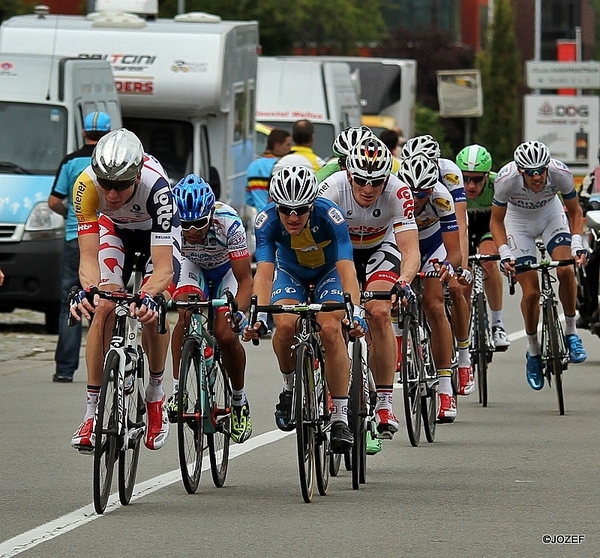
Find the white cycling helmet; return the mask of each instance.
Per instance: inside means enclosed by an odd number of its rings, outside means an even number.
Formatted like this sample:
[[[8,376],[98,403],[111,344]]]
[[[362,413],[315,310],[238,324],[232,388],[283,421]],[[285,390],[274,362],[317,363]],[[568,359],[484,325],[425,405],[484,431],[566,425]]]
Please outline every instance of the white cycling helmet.
[[[373,136],[365,138],[356,145],[348,154],[346,164],[347,169],[353,177],[358,177],[367,180],[375,180],[389,177],[392,167],[392,155],[388,148],[377,137]]]
[[[276,205],[281,205],[286,207],[295,208],[312,204],[317,196],[318,186],[318,181],[316,176],[313,171],[305,167],[293,166],[281,168],[271,179],[269,193]]]
[[[374,137],[374,135],[371,129],[365,126],[358,127],[349,127],[340,132],[334,141],[332,148],[334,155],[341,157],[347,156],[353,147],[365,138]]]
[[[404,159],[411,157],[417,154],[421,154],[435,161],[440,158],[441,154],[439,143],[430,135],[423,135],[410,138],[403,147],[401,153],[401,158]]]
[[[115,181],[124,181],[136,179],[143,166],[144,153],[142,144],[136,135],[125,128],[122,128],[108,133],[99,140],[92,154],[92,168],[97,177],[101,179]]]
[[[422,154],[418,154],[403,160],[398,175],[399,179],[407,185],[413,191],[428,190],[434,187],[439,179],[439,171],[436,162]]]
[[[544,143],[537,141],[528,141],[520,144],[514,151],[514,160],[518,168],[523,169],[536,169],[547,166],[550,161],[550,153],[548,148]]]

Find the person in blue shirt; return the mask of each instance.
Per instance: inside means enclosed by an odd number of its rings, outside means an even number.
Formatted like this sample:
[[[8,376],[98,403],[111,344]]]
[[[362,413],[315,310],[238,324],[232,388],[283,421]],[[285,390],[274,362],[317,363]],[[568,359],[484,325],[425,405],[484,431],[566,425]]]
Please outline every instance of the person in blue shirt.
[[[54,382],[72,382],[79,363],[79,355],[82,336],[82,326],[80,321],[71,327],[67,327],[67,318],[69,311],[67,300],[71,287],[80,286],[78,273],[79,265],[79,249],[77,237],[77,222],[73,208],[73,187],[78,176],[90,163],[93,150],[99,139],[111,130],[111,120],[109,115],[103,112],[92,112],[85,117],[83,130],[84,144],[81,148],[67,155],[61,162],[58,168],[51,192],[48,199],[48,205],[52,210],[66,219],[65,236],[62,263],[61,296],[61,308],[59,320],[59,333],[55,356],[55,372],[52,378]]]
[[[257,216],[255,224],[257,265],[254,283],[254,292],[257,296],[259,305],[272,304],[291,304],[307,302],[309,286],[314,285],[314,303],[343,302],[343,292],[349,292],[355,305],[359,300],[359,289],[353,259],[353,250],[343,213],[334,202],[317,196],[318,182],[314,172],[305,167],[291,166],[282,169],[273,176],[270,187],[271,203]],[[342,330],[343,311],[320,313],[317,319],[321,327],[320,334],[328,361],[336,364],[325,369],[332,398],[331,450],[335,453],[343,453],[353,447],[353,437],[348,425],[348,389],[350,373],[350,361]],[[291,348],[296,342],[294,336],[297,317],[291,314],[274,315],[276,327],[272,341],[283,379],[283,387],[275,413],[277,428],[286,431],[294,430],[291,422],[292,390],[294,379],[295,355]],[[266,328],[267,316],[259,314],[257,322],[244,330],[244,340],[256,339]],[[361,336],[368,330],[363,317],[354,314],[350,335]]]

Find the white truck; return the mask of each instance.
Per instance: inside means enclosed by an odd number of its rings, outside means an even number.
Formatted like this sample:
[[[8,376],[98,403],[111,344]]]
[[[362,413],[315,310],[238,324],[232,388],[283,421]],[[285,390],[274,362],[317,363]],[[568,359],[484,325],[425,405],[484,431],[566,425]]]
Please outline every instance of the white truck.
[[[0,266],[6,277],[0,292],[0,311],[11,311],[15,308],[29,308],[45,312],[47,332],[57,333],[61,292],[61,258],[64,240],[64,220],[49,209],[47,202],[56,171],[64,156],[82,146],[83,119],[90,111],[104,111],[111,116],[113,126],[121,126],[119,103],[109,63],[99,60],[84,60],[46,55],[30,55],[1,52],[0,57]]]
[[[256,120],[263,125],[285,129],[291,131],[294,122],[301,119],[309,119],[315,127],[315,142],[312,149],[320,156],[326,159],[332,156],[331,147],[335,138],[340,131],[349,126],[359,126],[361,122],[360,93],[358,81],[346,63],[321,61],[316,58],[306,60],[293,57],[259,57],[258,66],[258,82],[256,102]]]
[[[172,19],[156,18],[157,0],[96,0],[96,11],[86,16],[44,15],[15,16],[3,22],[0,28],[0,51],[15,50],[32,53],[54,52],[61,55],[110,61],[121,105],[124,126],[138,135],[147,151],[158,158],[174,183],[191,171],[209,180],[219,198],[232,205],[243,216],[245,212],[244,199],[247,167],[254,157],[254,122],[257,55],[259,45],[258,22],[222,21],[220,17],[200,12],[179,15]]]
[[[403,59],[368,57],[326,56],[299,56],[291,58],[310,60],[318,60],[334,62],[342,62],[348,64],[352,72],[358,72],[360,79],[361,102],[362,112],[362,123],[368,126],[378,135],[385,128],[400,127],[405,138],[414,137],[415,125],[416,91],[417,77],[417,61],[409,59]]]

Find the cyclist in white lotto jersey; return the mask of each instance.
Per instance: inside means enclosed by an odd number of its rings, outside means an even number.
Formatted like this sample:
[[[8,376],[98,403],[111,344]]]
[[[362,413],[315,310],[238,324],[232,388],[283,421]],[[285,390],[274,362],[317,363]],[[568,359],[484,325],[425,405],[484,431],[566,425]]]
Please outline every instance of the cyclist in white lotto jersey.
[[[373,136],[361,140],[348,154],[346,162],[347,170],[334,173],[320,184],[319,195],[328,198],[340,206],[346,219],[354,252],[354,260],[359,280],[365,290],[390,290],[396,283],[400,284],[406,299],[414,296],[409,285],[419,268],[418,232],[414,217],[414,204],[410,189],[391,173],[392,165],[392,156],[387,147],[377,138]],[[377,399],[375,410],[375,420],[379,439],[390,439],[400,426],[393,412],[393,384],[397,358],[397,346],[391,323],[390,304],[386,301],[370,301],[364,305],[369,323],[370,346],[369,362],[376,383]]]
[[[469,331],[470,309],[463,285],[469,284],[472,278],[468,268],[468,234],[467,201],[462,174],[455,162],[441,157],[441,152],[439,144],[431,135],[422,135],[409,139],[402,149],[402,158],[406,159],[417,154],[421,154],[431,159],[438,165],[438,179],[441,183],[450,193],[453,199],[456,218],[458,225],[461,256],[460,265],[464,270],[460,277],[453,278],[449,283],[450,294],[452,301],[452,324],[459,351],[458,359],[459,395],[468,395],[474,391],[475,387],[469,349]]]
[[[573,257],[577,265],[584,265],[588,256],[582,244],[584,218],[574,185],[572,173],[564,163],[551,157],[546,145],[537,141],[528,141],[519,145],[514,152],[514,160],[500,169],[496,179],[490,227],[494,242],[498,247],[502,266],[507,274],[514,274],[514,263],[530,263],[536,261],[536,238],[541,237],[552,259],[559,260]],[[542,389],[544,384],[541,357],[541,350],[537,334],[540,310],[540,292],[538,279],[536,271],[526,271],[515,276],[522,289],[521,311],[524,319],[528,342],[526,357],[526,374],[529,385],[536,390]],[[587,356],[576,330],[576,282],[573,268],[569,266],[556,268],[560,284],[559,295],[565,315],[565,334],[570,363],[583,363]]]

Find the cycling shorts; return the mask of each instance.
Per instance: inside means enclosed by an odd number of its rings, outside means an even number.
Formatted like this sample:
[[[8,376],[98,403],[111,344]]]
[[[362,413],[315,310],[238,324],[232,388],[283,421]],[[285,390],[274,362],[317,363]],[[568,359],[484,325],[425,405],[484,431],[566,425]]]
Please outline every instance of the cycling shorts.
[[[287,272],[279,268],[276,268],[271,297],[271,304],[278,304],[280,301],[288,299],[301,303],[309,301],[309,288],[311,284],[314,285],[314,297],[312,302],[316,303],[333,302],[343,302],[343,293],[340,278],[335,266],[326,271],[314,282],[306,281]]]
[[[436,259],[442,261],[446,258],[447,252],[442,239],[441,229],[435,232],[435,233],[428,237],[419,241],[419,245],[421,256],[421,266],[420,271],[425,272],[433,271],[435,270],[431,260]]]
[[[372,249],[354,250],[354,258],[355,266],[359,283],[366,291],[369,284],[375,281],[386,281],[395,284],[399,277],[401,254],[396,244],[389,242],[385,242]]]
[[[491,218],[491,212],[487,211],[483,212],[470,213],[468,217],[469,219],[468,227],[469,241],[469,255],[473,255],[478,252],[478,248],[482,241],[487,240],[492,240],[489,223]]]

